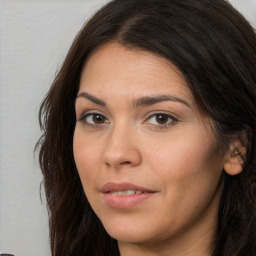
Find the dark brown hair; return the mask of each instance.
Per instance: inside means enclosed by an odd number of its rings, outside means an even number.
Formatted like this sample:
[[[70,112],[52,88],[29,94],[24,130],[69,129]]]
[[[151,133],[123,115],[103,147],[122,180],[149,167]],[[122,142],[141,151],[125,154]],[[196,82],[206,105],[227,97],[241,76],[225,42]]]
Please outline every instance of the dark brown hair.
[[[256,36],[254,30],[241,14],[234,9],[226,0],[115,0],[107,4],[92,17],[78,34],[40,109],[40,123],[43,133],[38,145],[40,145],[40,163],[43,175],[49,214],[51,250],[54,256],[88,255],[87,256],[119,255],[116,241],[109,236],[92,210],[84,193],[74,161],[72,148],[74,128],[76,124],[74,102],[78,91],[82,67],[90,54],[101,46],[112,40],[126,47],[149,51],[165,58],[175,65],[182,73],[195,100],[200,111],[212,120],[218,144],[224,151],[235,136],[248,143],[242,174],[234,176],[225,175],[225,184],[220,204],[217,232],[213,244],[212,256],[253,256],[256,251],[256,188],[256,152],[255,148],[256,120]]]

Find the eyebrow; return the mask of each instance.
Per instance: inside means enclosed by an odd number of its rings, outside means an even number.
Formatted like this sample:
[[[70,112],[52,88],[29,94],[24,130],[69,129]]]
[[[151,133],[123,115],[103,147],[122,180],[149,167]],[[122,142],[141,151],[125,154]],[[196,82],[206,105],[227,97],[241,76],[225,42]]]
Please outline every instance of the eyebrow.
[[[83,92],[79,94],[76,98],[76,99],[82,97],[83,97],[91,101],[96,104],[101,106],[105,106],[107,105],[106,102],[98,98],[97,97],[90,94],[86,92]]]
[[[132,106],[135,108],[152,105],[160,102],[167,101],[172,101],[181,103],[185,105],[190,108],[192,107],[187,103],[187,102],[182,99],[172,95],[158,95],[154,96],[144,96],[137,99],[133,102]],[[103,106],[107,106],[106,102],[103,100],[86,92],[81,92],[76,98],[76,99],[82,97],[87,99],[98,105]]]
[[[157,95],[155,96],[144,96],[138,99],[137,98],[133,104],[133,105],[135,108],[137,107],[153,105],[154,104],[165,101],[172,101],[181,103],[191,108],[191,107],[187,102],[182,99],[172,95]]]

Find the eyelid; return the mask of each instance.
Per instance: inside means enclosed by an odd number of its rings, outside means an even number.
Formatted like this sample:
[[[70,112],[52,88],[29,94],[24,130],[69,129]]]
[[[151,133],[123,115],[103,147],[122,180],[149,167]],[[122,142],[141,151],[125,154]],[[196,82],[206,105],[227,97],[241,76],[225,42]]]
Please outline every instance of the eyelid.
[[[81,121],[84,125],[90,126],[97,127],[101,126],[107,123],[107,124],[111,122],[109,120],[106,116],[106,115],[101,113],[101,111],[97,110],[91,110],[83,112],[77,120],[77,121]],[[90,123],[86,121],[86,118],[90,116],[92,116],[93,115],[99,115],[103,117],[107,120],[107,122],[101,123]]]
[[[174,125],[175,123],[179,121],[177,117],[175,117],[175,115],[169,112],[162,111],[158,111],[153,113],[148,114],[144,122],[145,124],[150,126],[155,129],[160,129],[169,128],[169,127]],[[153,117],[158,115],[162,115],[167,117],[171,119],[168,123],[160,124],[162,123],[154,124],[149,122],[149,120]]]
[[[81,114],[78,114],[79,118],[78,116],[76,120],[79,121],[86,117],[87,116],[91,114],[98,114],[103,116],[106,117],[105,114],[103,114],[100,110],[96,110],[97,109],[93,110],[87,110],[83,111]]]
[[[179,117],[173,113],[172,113],[165,111],[155,111],[152,113],[151,111],[148,115],[147,113],[145,120],[147,120],[152,117],[156,115],[165,115],[171,118],[175,121],[178,121],[179,119]]]

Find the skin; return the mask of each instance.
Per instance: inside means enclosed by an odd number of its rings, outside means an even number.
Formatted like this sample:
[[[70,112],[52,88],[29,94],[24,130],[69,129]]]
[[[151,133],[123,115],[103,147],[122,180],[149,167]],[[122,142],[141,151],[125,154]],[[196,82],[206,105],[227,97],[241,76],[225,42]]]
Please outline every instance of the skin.
[[[229,158],[225,154],[221,157],[217,156],[215,139],[210,125],[210,121],[199,113],[193,98],[180,72],[169,62],[162,58],[151,53],[132,49],[128,49],[116,43],[109,43],[92,54],[85,64],[81,76],[80,87],[75,105],[77,121],[74,134],[73,148],[75,161],[85,193],[93,209],[103,224],[109,235],[118,240],[119,248],[122,256],[152,255],[203,256],[210,255],[211,245],[214,235],[222,186],[222,171]],[[125,209],[118,209],[111,207],[105,202],[101,189],[104,184],[110,182],[127,182],[151,189],[156,192],[147,199],[132,207]],[[138,99],[143,97],[158,98],[155,103],[145,104],[139,104]],[[159,100],[159,95],[172,96],[167,100]],[[97,113],[100,118],[95,119]],[[160,113],[164,115],[161,120]]]

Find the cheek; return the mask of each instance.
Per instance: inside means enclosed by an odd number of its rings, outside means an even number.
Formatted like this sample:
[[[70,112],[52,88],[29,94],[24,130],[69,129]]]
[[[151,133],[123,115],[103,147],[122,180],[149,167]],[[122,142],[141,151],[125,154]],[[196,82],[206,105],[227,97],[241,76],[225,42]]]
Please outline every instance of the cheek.
[[[87,140],[83,134],[83,130],[78,127],[77,126],[74,133],[73,144],[74,160],[82,183],[85,190],[87,188],[88,184],[92,184],[92,180],[97,176],[98,168],[96,168],[98,162],[99,154],[99,150],[98,145]]]
[[[195,204],[205,197],[209,196],[213,194],[218,185],[222,171],[222,161],[217,159],[216,152],[212,137],[210,137],[208,132],[204,130],[199,130],[195,132],[195,128],[192,134],[188,132],[181,134],[175,134],[175,137],[167,138],[157,143],[151,143],[155,146],[148,146],[147,155],[149,163],[153,170],[159,177],[166,193],[175,194],[178,200],[186,200],[190,204],[190,199],[194,199]]]
[[[99,149],[100,144],[95,142],[95,140],[88,140],[88,136],[85,136],[83,131],[80,127],[76,127],[74,134],[73,145],[73,149],[75,162],[80,178],[83,188],[85,194],[90,204],[96,213],[99,211],[99,204],[97,203],[99,199],[96,195],[97,195],[95,188],[95,184],[99,175],[100,170],[99,165],[99,157],[100,147]]]
[[[156,178],[162,185],[163,196],[162,209],[165,207],[165,213],[161,221],[171,222],[172,229],[175,230],[187,223],[191,223],[207,210],[214,200],[213,212],[217,212],[219,201],[219,197],[221,192],[220,181],[222,170],[222,165],[221,161],[217,161],[216,153],[212,141],[201,133],[201,136],[183,136],[182,139],[171,139],[172,143],[167,143],[163,141],[150,148],[149,147],[147,158]]]
[[[215,158],[216,152],[214,144],[213,139],[205,129],[200,129],[196,129],[185,130],[183,133],[178,131],[163,138],[156,138],[155,142],[150,141],[150,145],[144,145],[148,155],[147,157],[151,162],[154,166],[165,167],[169,169],[168,173],[172,173],[177,171],[177,167],[179,170],[178,175],[183,175],[196,173],[201,171],[201,167],[205,166],[212,168],[216,163]]]

